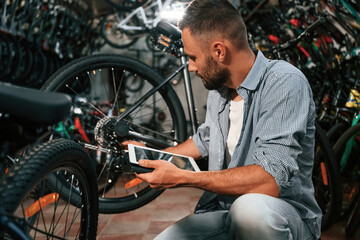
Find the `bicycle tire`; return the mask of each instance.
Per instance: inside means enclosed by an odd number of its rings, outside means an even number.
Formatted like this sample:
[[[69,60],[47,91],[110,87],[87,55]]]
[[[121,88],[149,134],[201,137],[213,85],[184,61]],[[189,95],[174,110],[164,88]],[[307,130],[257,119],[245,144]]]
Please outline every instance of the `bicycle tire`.
[[[96,188],[93,188],[97,186],[95,168],[91,159],[83,149],[82,146],[70,140],[62,139],[57,139],[34,146],[29,149],[16,166],[12,167],[2,180],[0,188],[0,206],[9,216],[19,220],[27,233],[34,238],[38,237],[45,232],[47,238],[56,237],[53,235],[61,235],[61,239],[96,239],[98,216],[98,200]],[[61,172],[65,172],[71,175],[71,180],[62,186],[57,185],[56,189],[47,187],[48,176],[55,176]],[[76,185],[76,189],[73,193],[80,197],[76,200],[81,200],[82,206],[73,206],[70,200],[62,197],[62,194],[72,188]],[[60,214],[63,210],[67,214]],[[55,200],[48,199],[48,196]],[[52,212],[53,216],[49,216]],[[72,194],[67,193],[68,196]]]
[[[316,123],[315,143],[316,141],[314,162],[313,171],[313,176],[312,176],[315,192],[315,197],[323,213],[321,230],[326,230],[337,220],[338,216],[338,210],[341,205],[341,185],[339,181],[340,177],[336,162],[335,155],[327,138],[322,128]]]
[[[143,91],[157,86],[164,81],[162,77],[150,67],[132,58],[116,55],[104,54],[84,57],[73,61],[58,70],[45,84],[42,89],[48,91],[66,92],[73,96],[75,108],[79,108],[75,102],[77,98],[83,97],[109,115],[109,104],[118,106],[111,113],[115,115],[121,114],[120,110],[131,106],[134,97],[141,97],[143,92],[134,93],[127,90],[127,86],[132,83],[126,83],[126,79],[132,79],[135,75],[144,81]],[[143,206],[160,195],[162,191],[151,189],[149,185],[144,183],[137,184],[135,189],[127,189],[125,184],[135,179],[135,175],[128,172],[119,167],[123,161],[122,156],[118,156],[103,154],[99,156],[94,150],[91,154],[98,163],[99,192],[101,189],[99,200],[99,213],[119,213],[129,211]],[[175,92],[170,85],[166,84],[136,110],[134,114],[125,118],[134,131],[144,134],[153,134],[154,138],[167,140],[165,138],[176,139],[180,142],[185,140],[187,134],[185,116],[182,106]],[[90,96],[93,90],[100,91],[96,84],[104,88],[105,93],[111,92],[115,93],[124,90],[116,100],[112,100],[111,94],[103,99]],[[85,132],[88,134],[90,143],[95,144],[93,132],[98,119],[88,119],[84,119]],[[118,91],[111,91],[112,85],[111,80],[122,87],[114,86]],[[83,112],[90,112],[83,105]],[[69,86],[74,87],[78,91],[74,91]],[[121,100],[121,104],[117,104],[117,99]],[[106,78],[108,72],[111,79]],[[90,77],[97,75],[96,79]],[[94,113],[91,117],[97,117]],[[145,115],[146,111],[151,113]],[[79,137],[80,141],[85,141]],[[110,178],[107,176],[115,176]],[[108,191],[104,190],[108,187]]]
[[[12,43],[7,35],[1,34],[0,35],[1,53],[2,55],[0,56],[1,60],[5,62],[6,60],[7,64],[5,65],[1,65],[0,68],[0,79],[5,79],[10,73],[11,75],[11,68],[13,65],[14,60],[15,56],[14,51],[17,49],[14,49],[13,43]]]
[[[335,143],[341,136],[349,127],[347,124],[343,123],[337,123],[331,127],[326,133],[327,138],[328,138],[330,143],[333,145],[335,144]]]
[[[126,12],[111,12],[104,15],[101,19],[100,25],[101,31],[101,35],[107,44],[114,48],[121,49],[127,48],[133,45],[137,42],[139,38],[136,34],[136,33],[137,32],[133,33],[130,31],[125,31],[118,29],[118,24],[120,20],[125,18]],[[138,20],[137,19],[135,15],[132,19],[133,20]],[[138,25],[137,21],[135,25]]]
[[[347,236],[351,237],[355,235],[360,226],[360,200],[358,200],[356,205],[355,205],[354,209],[351,214],[349,218],[346,226],[345,229],[346,236]]]
[[[33,55],[27,42],[23,39],[18,39],[18,40],[20,43],[21,52],[23,52],[23,57],[21,58],[19,58],[20,63],[19,67],[20,71],[20,73],[18,73],[16,78],[12,76],[12,78],[11,82],[18,85],[25,85],[24,83],[25,79],[26,79],[30,76],[33,63]]]
[[[343,133],[334,146],[334,150],[337,161],[338,167],[340,169],[341,179],[343,186],[343,198],[341,210],[340,217],[343,218],[347,217],[351,212],[353,208],[356,203],[357,199],[360,199],[360,157],[359,159],[360,144],[359,140],[355,140],[350,152],[347,164],[341,170],[340,162],[345,150],[346,144],[352,137],[356,137],[360,132],[360,124],[356,124]]]
[[[25,86],[35,88],[40,88],[40,87],[45,80],[47,76],[46,75],[48,67],[48,60],[44,52],[41,48],[37,48],[36,46],[31,46],[31,50],[33,54],[33,64],[30,76],[25,80]]]
[[[10,71],[8,75],[4,77],[5,81],[14,83],[13,82],[13,80],[17,78],[20,74],[21,76],[21,60],[24,61],[27,59],[23,57],[23,51],[21,51],[20,42],[14,37],[10,35],[8,38],[10,44],[9,45],[10,49],[12,49],[11,52],[13,58],[12,62],[10,66]]]

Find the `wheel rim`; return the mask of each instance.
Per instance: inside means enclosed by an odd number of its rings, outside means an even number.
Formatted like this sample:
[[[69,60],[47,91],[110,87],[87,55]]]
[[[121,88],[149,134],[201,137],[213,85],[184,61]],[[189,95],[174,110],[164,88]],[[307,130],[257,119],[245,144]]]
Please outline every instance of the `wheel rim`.
[[[34,239],[48,238],[53,239],[82,239],[88,235],[90,199],[88,197],[87,182],[82,171],[75,166],[71,167],[71,163],[67,163],[52,170],[48,175],[43,177],[39,182],[34,185],[22,199],[20,204],[13,211],[14,217],[21,220],[23,226],[26,232]],[[68,175],[67,182],[60,181],[61,178],[55,181],[56,188],[50,187],[47,183],[49,177],[60,174]],[[71,202],[70,197],[64,197],[63,193],[64,189],[69,189],[69,186],[71,190],[65,194],[70,195],[74,194],[78,196],[82,204],[75,204]]]

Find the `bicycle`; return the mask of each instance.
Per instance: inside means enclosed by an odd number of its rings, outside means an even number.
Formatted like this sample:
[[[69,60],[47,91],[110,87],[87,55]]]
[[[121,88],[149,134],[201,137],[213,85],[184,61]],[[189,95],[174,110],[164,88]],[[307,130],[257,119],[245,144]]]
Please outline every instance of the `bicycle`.
[[[344,188],[344,198],[342,204],[341,213],[341,217],[345,217],[349,215],[359,198],[360,200],[360,165],[358,155],[359,157],[359,141],[360,125],[359,123],[360,115],[357,115],[352,122],[352,126],[345,131],[336,142],[333,147],[338,163]]]
[[[39,129],[43,126],[49,126],[61,120],[69,114],[71,103],[70,97],[64,94],[43,92],[43,91],[0,83],[0,126],[2,133],[0,144],[1,161],[2,165],[11,162],[1,179],[0,190],[0,239],[32,239],[40,237],[63,239],[96,239],[98,208],[95,174],[96,175],[94,163],[80,145],[73,141],[64,139],[55,139],[25,147],[17,143],[20,137],[26,137],[25,132],[16,139],[11,139],[8,134],[13,130]],[[11,156],[13,152],[11,146],[22,147],[15,152],[20,152],[18,156]]]
[[[349,100],[344,107],[327,108],[321,119],[323,122],[330,123],[331,128],[327,132],[327,136],[333,147],[334,152],[339,170],[342,187],[342,203],[339,209],[339,215],[340,219],[350,218],[349,216],[353,210],[360,196],[360,187],[359,183],[360,177],[360,170],[359,159],[357,158],[359,146],[359,137],[358,137],[360,130],[359,121],[360,117],[359,113],[357,91],[358,80],[355,79],[354,87],[351,88]]]
[[[156,28],[158,34],[154,35],[153,39],[160,49],[172,54],[180,59],[182,65],[172,74],[168,78],[164,79],[155,71],[146,65],[132,58],[116,55],[102,54],[90,56],[76,60],[67,65],[52,76],[41,89],[48,91],[64,92],[84,99],[89,109],[83,111],[87,117],[98,117],[99,121],[84,121],[85,130],[92,144],[83,144],[87,148],[108,153],[107,159],[103,158],[99,161],[102,171],[98,172],[100,179],[104,172],[113,173],[118,171],[117,182],[111,188],[122,189],[128,195],[109,195],[105,192],[100,196],[99,203],[100,213],[112,213],[128,211],[144,205],[158,196],[162,192],[152,189],[143,182],[139,182],[134,175],[126,170],[126,154],[119,143],[127,139],[136,139],[144,142],[149,146],[161,148],[178,144],[196,131],[198,125],[189,72],[187,68],[187,59],[184,54],[181,38],[181,32],[175,27],[165,22],[159,22]],[[313,179],[316,191],[317,199],[323,211],[326,224],[330,226],[338,205],[337,192],[337,170],[333,152],[321,128],[317,124],[316,131],[317,154],[314,161]],[[184,75],[184,80],[190,127],[186,125],[184,110],[179,99],[169,83],[181,71]],[[143,81],[143,87],[135,93],[128,90],[134,80]],[[104,102],[108,104],[104,109]],[[113,183],[114,178],[109,182]]]
[[[344,186],[344,197],[342,201],[342,206],[340,210],[340,217],[344,218],[347,217],[348,219],[346,229],[346,234],[350,236],[354,235],[360,223],[359,218],[360,184],[359,186],[360,176],[359,147],[359,142],[360,124],[358,124],[359,114],[353,121],[353,126],[351,127],[343,133],[334,146],[334,151],[340,166],[341,179]]]
[[[162,77],[150,67],[133,59],[116,55],[94,55],[89,57],[81,58],[72,62],[54,74],[42,88],[48,91],[66,92],[73,95],[73,100],[82,99],[83,105],[75,107],[81,112],[80,119],[86,135],[89,140],[85,142],[84,138],[78,139],[96,160],[98,165],[99,193],[99,213],[117,213],[131,210],[140,207],[158,196],[162,192],[151,189],[146,183],[138,183],[135,176],[126,168],[126,153],[121,149],[112,133],[114,124],[117,120],[113,117],[122,114],[129,115],[125,111],[132,104],[139,93],[162,84]],[[152,139],[152,146],[162,147],[171,145],[175,142],[185,140],[186,134],[185,116],[183,110],[176,107],[181,104],[173,89],[169,86],[164,86],[147,95],[155,94],[147,101],[141,103],[143,112],[138,111],[123,119],[135,123],[130,130],[130,134],[144,133],[156,135],[157,139],[138,134],[137,137],[146,141]],[[125,92],[121,87],[130,86],[135,81],[143,81],[141,90],[137,92],[129,91]],[[94,130],[100,118],[103,126],[97,128],[97,135],[105,138],[101,147],[96,142]],[[122,139],[126,139],[128,134],[127,123],[124,124],[117,129],[124,132]],[[109,83],[107,77],[111,77],[114,81]],[[153,130],[162,128],[160,134]],[[102,89],[93,85],[96,81]],[[106,96],[100,97],[101,90]],[[177,127],[174,131],[173,126]]]
[[[101,33],[106,43],[115,48],[127,48],[135,43],[141,37],[149,34],[161,20],[166,19],[175,23],[180,18],[183,11],[186,6],[190,1],[184,0],[177,1],[169,0],[164,1],[158,0],[150,0],[146,1],[125,1],[122,3],[124,6],[117,4],[112,1],[106,1],[115,8],[115,12],[111,11],[103,16],[101,20]],[[127,4],[131,4],[131,6],[127,8]]]

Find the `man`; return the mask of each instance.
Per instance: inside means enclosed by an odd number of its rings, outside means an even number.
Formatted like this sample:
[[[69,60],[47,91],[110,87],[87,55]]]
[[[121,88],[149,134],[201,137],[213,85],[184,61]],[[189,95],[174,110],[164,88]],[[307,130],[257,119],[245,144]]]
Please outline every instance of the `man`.
[[[183,18],[179,23],[185,52],[189,59],[189,70],[195,72],[209,90],[206,119],[192,138],[181,144],[165,151],[191,156],[196,159],[206,157],[209,161],[209,171],[197,172],[186,171],[177,168],[169,162],[144,160],[140,162],[142,166],[156,169],[150,173],[136,175],[149,183],[152,188],[194,187],[206,190],[192,215],[186,217],[164,231],[155,239],[314,239],[320,237],[321,211],[316,202],[311,178],[314,149],[315,109],[310,87],[304,75],[296,68],[285,62],[266,59],[260,51],[253,53],[248,44],[246,28],[241,17],[227,0],[194,0],[188,7]]]

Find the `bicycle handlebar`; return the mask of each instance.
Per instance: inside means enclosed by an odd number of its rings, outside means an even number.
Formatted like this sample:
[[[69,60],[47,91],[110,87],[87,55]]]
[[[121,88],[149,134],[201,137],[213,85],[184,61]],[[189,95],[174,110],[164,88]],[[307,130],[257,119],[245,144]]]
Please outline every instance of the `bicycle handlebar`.
[[[159,32],[170,38],[175,41],[181,39],[181,33],[180,29],[170,23],[163,21],[161,21],[157,24],[156,28]]]
[[[182,56],[182,52],[180,50],[183,46],[181,36],[181,32],[179,28],[168,22],[164,21],[160,21],[157,25],[152,32],[152,41],[156,47],[165,52],[168,52],[178,57]]]

